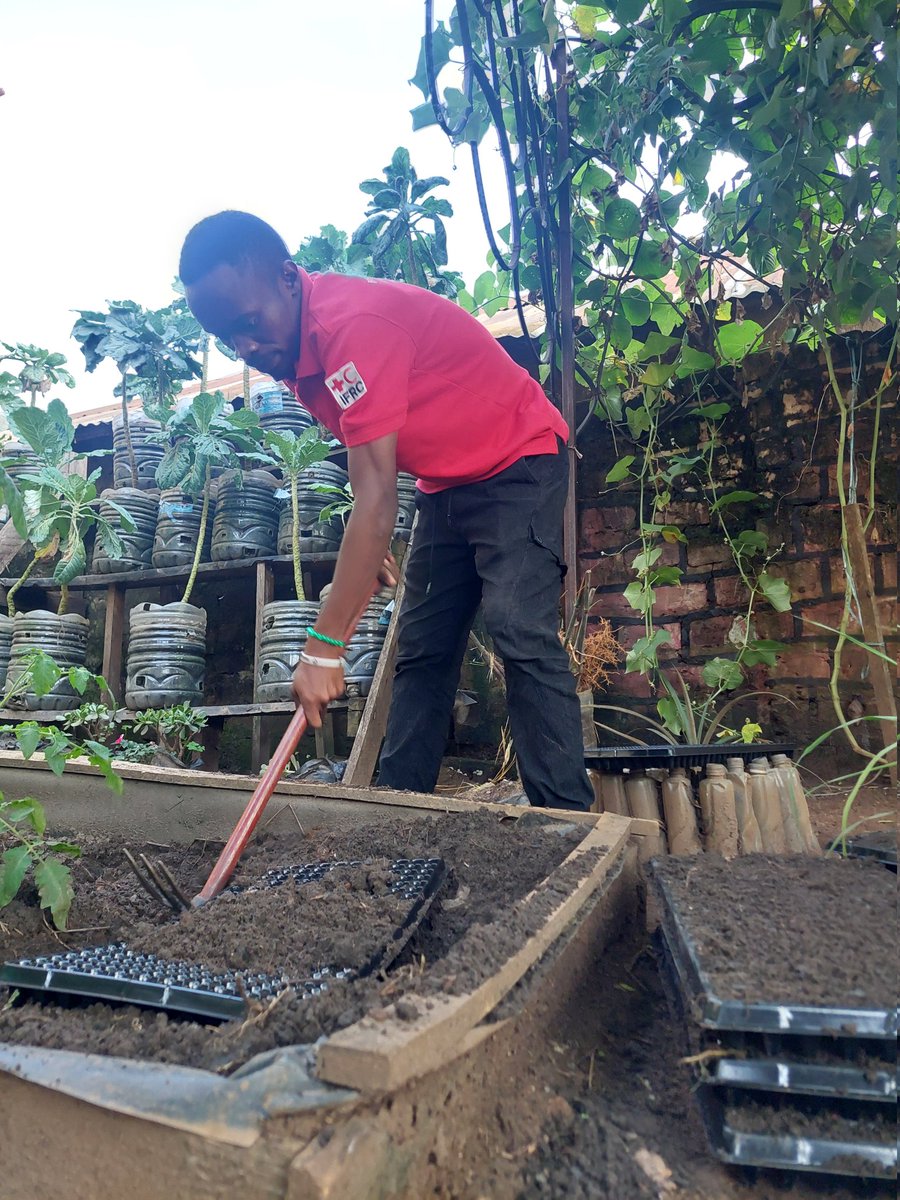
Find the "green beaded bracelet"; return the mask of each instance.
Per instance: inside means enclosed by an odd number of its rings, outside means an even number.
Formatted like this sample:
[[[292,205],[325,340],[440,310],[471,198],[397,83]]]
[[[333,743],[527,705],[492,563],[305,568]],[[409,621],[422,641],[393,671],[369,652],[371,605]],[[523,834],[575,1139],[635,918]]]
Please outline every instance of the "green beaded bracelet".
[[[329,645],[342,649],[346,647],[345,642],[339,639],[332,638],[321,633],[311,626],[307,626],[306,631],[308,638],[313,638]]]

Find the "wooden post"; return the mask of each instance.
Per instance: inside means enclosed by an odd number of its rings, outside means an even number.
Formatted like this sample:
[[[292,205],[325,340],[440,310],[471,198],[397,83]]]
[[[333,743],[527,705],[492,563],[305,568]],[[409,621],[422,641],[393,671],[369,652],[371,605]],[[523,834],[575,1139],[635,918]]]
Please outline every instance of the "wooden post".
[[[563,541],[564,558],[568,566],[564,594],[564,618],[567,625],[573,616],[576,601],[578,565],[577,549],[575,383],[573,256],[571,221],[571,184],[568,172],[557,186],[559,235],[558,246],[558,277],[561,365],[561,410],[569,430],[567,449],[569,464],[568,492],[564,514]],[[556,79],[557,167],[561,168],[569,156],[570,128],[567,75],[568,61],[565,41],[556,44],[553,57]]]
[[[881,654],[887,654],[876,602],[861,512],[858,504],[852,503],[843,507],[847,540],[847,552],[858,601],[863,632],[866,643]],[[877,722],[885,747],[894,747],[893,755],[888,755],[887,762],[892,785],[896,788],[898,782],[896,749],[897,735],[897,711],[892,689],[890,664],[873,653],[868,660],[877,713],[881,719]]]
[[[389,626],[342,781],[348,786],[365,787],[370,783],[374,773],[386,727],[396,660],[399,614],[404,594],[408,552],[400,554],[401,548],[395,544],[392,549],[400,565],[399,577]]]
[[[253,699],[257,701],[257,685],[264,606],[274,599],[274,572],[272,567],[267,561],[258,561],[256,566],[254,654],[253,659]],[[266,748],[263,744],[263,717],[258,713],[252,717],[251,744],[251,763],[253,771],[257,771],[264,758],[264,752]]]
[[[116,699],[124,703],[123,674],[123,656],[125,633],[125,604],[126,594],[124,584],[112,584],[107,587],[104,632],[103,655],[101,672]]]

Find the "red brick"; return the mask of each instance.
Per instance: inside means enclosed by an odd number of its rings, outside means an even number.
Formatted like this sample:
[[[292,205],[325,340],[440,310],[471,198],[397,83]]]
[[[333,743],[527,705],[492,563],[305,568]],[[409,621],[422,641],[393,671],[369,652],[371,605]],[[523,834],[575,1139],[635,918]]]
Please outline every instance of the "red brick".
[[[583,526],[609,531],[627,531],[635,528],[637,519],[636,508],[628,506],[598,506],[584,509],[582,519]]]
[[[746,606],[749,596],[747,586],[739,575],[717,576],[714,581],[715,602],[717,606],[727,608],[740,608]]]
[[[585,579],[589,578],[590,584],[599,587],[619,585],[625,586],[634,577],[634,573],[627,564],[625,556],[620,553],[604,555],[592,560],[582,560],[581,567],[581,577]]]
[[[868,465],[864,460],[858,463],[857,478],[857,501],[861,504],[868,503],[869,486]],[[833,499],[838,500],[837,483],[837,463],[831,462],[826,466],[827,487],[826,496]],[[844,469],[844,477],[845,495],[847,495],[850,481],[850,463],[846,461]]]
[[[799,611],[803,626],[804,637],[823,639],[833,635],[830,631],[837,631],[840,625],[844,605],[842,600],[837,599],[827,602],[803,606]],[[851,615],[846,631],[855,634],[860,628]],[[818,625],[827,625],[828,629],[820,629]],[[817,626],[809,623],[813,621],[818,622]]]
[[[722,542],[714,542],[712,543],[692,543],[687,546],[687,560],[689,567],[712,566],[721,566],[733,564],[733,556],[728,546]]]
[[[833,596],[843,596],[845,587],[845,573],[842,556],[831,556],[828,561],[828,576],[830,589]]]
[[[702,501],[679,501],[670,505],[664,510],[655,515],[654,520],[655,524],[690,525],[710,525],[709,505]]]
[[[630,649],[645,633],[644,625],[622,625],[616,629],[616,637],[620,645],[626,650]],[[666,624],[655,626],[669,632],[671,641],[660,647],[660,652],[673,652],[681,649],[682,643],[680,626],[676,624]]]
[[[878,557],[876,570],[880,572],[880,590],[889,593],[896,593],[898,585],[897,554],[889,552]]]
[[[831,656],[829,651],[810,648],[797,648],[793,647],[779,656],[776,667],[771,669],[771,676],[779,680],[790,678],[812,678],[825,679],[829,677],[831,672]]]
[[[787,392],[782,393],[782,409],[787,425],[791,426],[808,422],[814,417],[816,409],[816,402],[812,392],[804,390],[799,390],[795,393]]]
[[[708,606],[707,588],[705,583],[689,583],[679,586],[664,586],[656,589],[656,598],[654,613],[661,619],[697,613]]]
[[[792,562],[780,562],[770,566],[769,573],[777,577],[786,579],[791,589],[792,600],[816,599],[822,596],[821,573],[819,561],[815,559],[804,559]]]
[[[613,620],[620,618],[627,618],[634,619],[639,616],[638,611],[630,605],[621,591],[612,592],[599,594],[595,599],[595,603],[592,611],[597,615]]]
[[[734,622],[734,617],[730,615],[707,617],[691,622],[689,632],[690,650],[692,654],[705,653],[712,651],[720,651],[728,646],[727,636]]]
[[[705,686],[702,679],[702,668],[696,665],[678,664],[676,668],[669,670],[663,670],[662,674],[666,677],[672,686],[680,690],[678,675],[691,688],[701,688]]]
[[[653,697],[654,693],[647,677],[637,672],[627,672],[621,671],[613,674],[612,681],[606,694],[608,702],[617,703],[617,696],[624,697],[626,705],[629,697],[637,697],[645,699]]]
[[[842,649],[839,674],[839,678],[843,681],[858,684],[870,681],[873,664],[873,659],[870,653],[862,647],[845,644]]]
[[[756,635],[761,638],[784,641],[791,641],[794,636],[794,625],[792,613],[780,613],[768,607],[761,607],[756,610],[753,620]]]

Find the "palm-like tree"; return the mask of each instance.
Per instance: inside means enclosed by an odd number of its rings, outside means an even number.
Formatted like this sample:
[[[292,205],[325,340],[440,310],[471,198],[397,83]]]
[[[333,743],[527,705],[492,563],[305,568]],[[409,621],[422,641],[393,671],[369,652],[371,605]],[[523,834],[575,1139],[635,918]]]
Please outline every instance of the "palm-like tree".
[[[399,279],[454,298],[463,282],[456,272],[446,271],[447,257],[446,234],[443,218],[452,216],[454,210],[446,199],[427,194],[440,186],[447,186],[449,182],[445,177],[435,176],[419,179],[406,149],[401,147],[394,152],[390,163],[384,169],[384,178],[364,179],[359,188],[371,197],[366,212],[366,219],[352,235],[352,245],[370,247],[375,274],[384,278]]]

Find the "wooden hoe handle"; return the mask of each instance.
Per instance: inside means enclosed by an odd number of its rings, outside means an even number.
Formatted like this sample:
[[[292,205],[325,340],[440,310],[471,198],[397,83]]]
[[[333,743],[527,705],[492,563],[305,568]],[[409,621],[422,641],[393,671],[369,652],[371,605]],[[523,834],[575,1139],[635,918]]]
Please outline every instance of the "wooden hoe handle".
[[[265,771],[203,887],[192,900],[192,907],[201,907],[219,894],[228,882],[263,812],[307,727],[307,718],[303,708],[297,708]],[[344,642],[349,642],[370,601],[369,597],[344,638]]]

